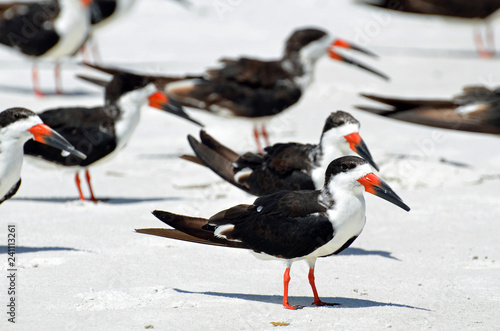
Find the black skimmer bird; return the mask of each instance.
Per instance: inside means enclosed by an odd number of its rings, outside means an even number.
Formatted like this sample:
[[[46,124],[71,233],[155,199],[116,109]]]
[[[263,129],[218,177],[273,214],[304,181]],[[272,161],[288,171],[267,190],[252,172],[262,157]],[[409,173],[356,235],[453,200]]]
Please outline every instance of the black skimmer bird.
[[[418,124],[441,128],[464,131],[494,134],[500,134],[500,88],[493,90],[487,88],[483,86],[472,86],[463,88],[463,93],[456,96],[449,100],[415,99],[405,99],[391,98],[365,94],[361,95],[367,98],[390,106],[392,108],[379,108],[367,106],[357,106],[359,109],[387,117]]]
[[[34,112],[24,108],[11,108],[0,112],[0,204],[15,195],[21,184],[21,180],[20,176],[23,159],[23,146],[25,142],[31,139],[54,147],[57,152],[61,155],[61,150],[65,151],[78,159],[85,159],[85,155],[77,150],[65,139],[59,134],[46,125],[42,121]]]
[[[285,44],[285,50],[282,58],[274,61],[263,61],[258,59],[243,57],[235,60],[229,59],[221,59],[222,68],[207,70],[204,74],[179,77],[157,76],[146,76],[154,81],[159,90],[163,90],[171,98],[184,106],[201,109],[225,117],[242,117],[257,120],[262,123],[296,103],[312,81],[315,64],[320,57],[327,54],[333,59],[359,67],[384,79],[388,79],[387,76],[361,63],[337,53],[337,48],[345,48],[354,50],[370,56],[376,56],[371,52],[340,39],[335,39],[322,30],[307,28],[294,31]],[[269,145],[268,135],[264,123],[259,131],[257,124],[254,125],[254,135],[259,151],[263,151],[258,137],[263,137],[267,145]],[[87,65],[96,69],[109,73],[114,73],[121,70],[99,66]]]
[[[228,182],[249,193],[258,196],[271,194],[283,190],[320,189],[324,184],[324,174],[330,162],[338,157],[357,153],[370,163],[374,168],[378,170],[366,145],[359,134],[360,123],[350,114],[342,111],[338,111],[330,114],[325,123],[319,144],[280,143],[265,148],[265,154],[258,154],[250,152],[241,155],[224,146],[209,135],[204,131],[200,132],[201,143],[189,135],[188,140],[196,156],[183,155],[184,159],[205,165],[211,169]]]
[[[36,59],[41,58],[49,58],[57,61],[55,71],[57,93],[61,93],[60,80],[60,65],[59,60],[65,57],[71,56],[78,52],[86,40],[90,31],[90,12],[89,7],[93,0],[50,0],[39,2],[12,2],[0,5],[0,43],[15,49],[26,55],[34,57],[34,63],[32,68],[34,89],[35,95],[43,95],[39,86]]]
[[[374,194],[408,211],[411,210],[387,184],[374,174],[367,161],[355,156],[344,156],[331,162],[326,171],[325,186],[319,190],[283,191],[258,198],[252,205],[241,204],[218,213],[208,219],[185,216],[157,210],[152,213],[163,222],[175,229],[136,229],[137,232],[198,243],[248,249],[254,252],[258,257],[279,259],[285,262],[283,305],[290,310],[298,308],[289,304],[288,297],[288,287],[290,279],[290,268],[293,262],[305,259],[310,267],[309,280],[314,296],[313,305],[326,305],[319,298],[314,279],[314,269],[317,258],[339,253],[350,245],[360,234],[365,224],[365,205],[363,191]]]
[[[88,156],[84,161],[61,157],[60,153],[52,148],[40,144],[36,142],[27,142],[24,148],[25,154],[62,166],[76,169],[75,179],[81,201],[85,200],[80,185],[79,170],[85,170],[87,183],[89,187],[91,200],[97,202],[90,181],[90,176],[88,168],[96,164],[107,160],[127,144],[138,124],[140,117],[140,109],[144,104],[181,116],[182,110],[170,104],[167,96],[157,90],[154,84],[145,78],[131,74],[121,73],[115,75],[110,83],[106,86],[105,99],[105,105],[91,108],[81,107],[73,107],[50,109],[39,114],[43,121],[52,127],[80,150]]]
[[[416,14],[434,15],[468,20],[472,21],[476,24],[474,37],[479,54],[484,57],[492,56],[495,52],[492,24],[492,20],[496,17],[500,8],[500,1],[496,0],[479,0],[475,1],[461,0],[400,0],[396,1],[390,0],[358,0],[365,4],[392,10]],[[478,26],[482,23],[486,23],[486,34],[490,49],[487,49],[482,39]]]

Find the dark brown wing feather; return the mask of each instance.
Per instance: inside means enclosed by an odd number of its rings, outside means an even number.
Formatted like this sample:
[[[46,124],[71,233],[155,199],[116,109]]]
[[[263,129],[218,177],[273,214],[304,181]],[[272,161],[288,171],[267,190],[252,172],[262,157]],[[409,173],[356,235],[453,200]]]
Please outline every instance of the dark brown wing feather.
[[[222,68],[207,70],[208,80],[220,83],[230,81],[254,87],[267,88],[274,88],[279,80],[292,79],[291,74],[282,68],[280,61],[264,61],[248,58],[241,58],[236,60],[228,59],[223,59],[219,61],[225,65]]]
[[[273,193],[284,190],[316,189],[310,176],[312,165],[308,155],[313,145],[305,145],[292,143],[275,145],[266,149],[266,155],[255,154],[248,152],[240,156],[235,152],[221,144],[203,131],[199,133],[203,143],[198,142],[194,137],[188,135],[188,140],[197,158],[187,156],[183,158],[196,163],[200,161],[225,180],[248,193],[259,196]],[[248,168],[251,173],[242,175],[236,179],[236,173]]]
[[[206,228],[214,231],[217,227],[225,225],[233,225],[224,231],[224,235],[231,240],[238,240],[255,251],[286,259],[305,256],[326,243],[334,237],[334,231],[331,223],[324,214],[326,208],[320,205],[317,199],[319,191],[301,191],[295,192],[283,191],[278,193],[257,199],[253,205],[239,205],[216,214],[209,219]]]
[[[160,231],[158,230],[145,232],[146,229],[135,230],[138,232],[169,237],[170,238],[183,240],[207,244],[238,248],[249,248],[239,242],[228,241],[222,238],[215,237],[212,231],[202,229],[207,224],[208,220],[206,219],[180,215],[158,210],[155,210],[153,213],[158,219],[176,229],[178,231]],[[182,232],[185,235],[181,235]]]
[[[148,234],[163,237],[180,240],[190,242],[203,244],[210,245],[228,247],[228,245],[223,244],[195,237],[175,229],[151,228],[145,229],[136,229],[135,231],[139,233]],[[244,248],[240,247],[230,246],[237,248]]]
[[[368,107],[357,107],[357,108],[380,115],[404,121],[419,124],[435,127],[464,131],[496,134],[500,134],[500,95],[494,91],[479,87],[469,87],[464,89],[464,93],[456,97],[452,101],[438,100],[407,100],[381,97],[370,95],[362,95],[370,99],[384,103],[393,107],[392,109],[384,109]],[[464,111],[461,107],[473,107],[475,111]]]
[[[207,146],[199,142],[193,137],[189,134],[188,140],[193,150],[197,156],[199,160],[213,171],[222,178],[230,183],[243,190],[250,193],[250,188],[246,186],[242,185],[235,180],[234,175],[234,168],[232,163],[221,155]]]
[[[375,6],[398,11],[421,14],[449,16],[464,18],[486,18],[500,8],[500,2],[497,0],[483,0],[479,1],[461,0],[400,0],[396,1],[392,0],[362,0],[363,3]]]
[[[220,155],[227,159],[227,160],[231,162],[235,162],[238,158],[240,155],[222,144],[216,140],[207,133],[201,129],[200,134],[200,138],[202,143],[206,146],[215,151]]]

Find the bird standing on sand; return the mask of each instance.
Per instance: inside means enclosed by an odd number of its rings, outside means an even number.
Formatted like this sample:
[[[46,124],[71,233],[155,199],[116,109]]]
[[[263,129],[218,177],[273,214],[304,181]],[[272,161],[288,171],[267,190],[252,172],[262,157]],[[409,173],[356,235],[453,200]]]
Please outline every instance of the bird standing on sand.
[[[227,181],[239,188],[247,192],[258,196],[271,194],[283,190],[320,189],[324,184],[324,174],[330,162],[338,157],[357,153],[370,163],[374,168],[378,169],[366,145],[359,134],[360,123],[350,114],[342,111],[337,111],[329,115],[324,125],[319,144],[281,143],[266,147],[263,154],[248,152],[241,155],[224,146],[202,130],[200,133],[201,143],[193,137],[188,135],[189,142],[196,156],[184,155],[184,159],[205,165]]]
[[[65,151],[78,159],[85,159],[85,155],[74,148],[69,142],[56,132],[42,122],[42,120],[32,111],[22,108],[11,108],[0,112],[0,204],[9,199],[17,192],[21,184],[21,180],[20,176],[23,159],[23,146],[26,141],[33,139],[40,143],[52,146],[61,154],[61,150]],[[65,157],[61,155],[61,158]]]
[[[33,156],[56,165],[76,169],[75,180],[81,200],[85,200],[80,185],[79,170],[85,170],[86,178],[90,193],[90,199],[96,202],[91,183],[90,174],[88,168],[109,159],[125,146],[130,139],[139,122],[141,107],[145,104],[179,116],[181,110],[176,107],[173,111],[167,96],[157,90],[155,86],[148,79],[131,74],[116,74],[106,87],[105,96],[105,105],[90,108],[84,107],[69,107],[46,110],[39,114],[43,121],[52,127],[80,150],[88,156],[85,160],[65,159],[54,149],[35,142],[26,142],[24,150],[26,155]]]
[[[315,284],[314,269],[317,258],[339,253],[350,245],[360,234],[365,224],[365,205],[363,191],[374,194],[408,211],[410,210],[389,186],[374,174],[367,161],[355,156],[345,156],[332,161],[326,170],[324,187],[319,190],[283,191],[256,199],[252,205],[242,204],[220,212],[208,219],[178,215],[163,211],[154,211],[153,214],[163,222],[175,229],[138,229],[137,232],[203,244],[249,249],[258,257],[266,259],[277,259],[285,262],[283,307],[290,309],[299,308],[289,304],[288,289],[290,278],[290,268],[293,262],[300,260],[306,260],[309,266],[309,280],[314,296],[313,305],[321,306],[327,304],[320,300]]]
[[[262,151],[260,136],[269,145],[268,135],[264,124],[273,116],[295,104],[299,99],[313,80],[314,68],[318,59],[327,54],[332,59],[348,63],[370,72],[384,79],[389,79],[386,75],[374,70],[363,64],[337,53],[337,48],[348,48],[372,56],[376,56],[372,53],[341,39],[335,39],[322,30],[310,28],[295,30],[285,43],[285,49],[283,57],[277,60],[267,61],[244,57],[235,60],[229,59],[221,59],[222,67],[208,70],[203,75],[192,75],[177,77],[147,75],[157,86],[174,100],[187,107],[198,108],[223,117],[241,117],[254,120],[254,137],[259,151]],[[88,66],[112,74],[124,70],[90,65]],[[260,132],[258,127],[258,123],[262,124]]]
[[[85,42],[90,31],[90,12],[89,7],[93,0],[50,0],[41,2],[14,2],[0,5],[0,43],[15,49],[24,54],[34,58],[32,70],[34,92],[38,97],[43,95],[39,83],[37,66],[36,62],[38,58],[49,58],[56,60],[55,74],[57,94],[62,94],[60,78],[60,59],[76,54]]]

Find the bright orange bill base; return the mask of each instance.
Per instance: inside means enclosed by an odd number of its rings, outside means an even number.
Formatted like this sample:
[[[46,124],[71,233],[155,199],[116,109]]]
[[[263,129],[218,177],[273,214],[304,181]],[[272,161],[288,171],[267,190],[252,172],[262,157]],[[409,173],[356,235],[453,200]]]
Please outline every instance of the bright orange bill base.
[[[38,124],[27,130],[33,135],[35,141],[48,145],[53,147],[67,152],[81,159],[86,159],[86,155],[79,151],[62,136],[58,133],[45,124]]]
[[[358,182],[362,184],[365,188],[366,192],[373,194],[398,206],[408,212],[410,209],[394,191],[390,188],[391,187],[373,173],[370,173],[365,176],[358,179]]]

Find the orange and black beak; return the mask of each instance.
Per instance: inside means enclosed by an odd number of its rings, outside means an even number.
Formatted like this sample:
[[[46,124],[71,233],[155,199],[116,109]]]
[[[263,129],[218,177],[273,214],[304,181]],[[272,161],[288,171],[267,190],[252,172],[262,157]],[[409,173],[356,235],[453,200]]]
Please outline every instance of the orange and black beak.
[[[359,134],[360,133],[355,132],[345,136],[344,137],[349,144],[351,149],[358,154],[364,159],[370,163],[378,172],[379,170],[378,166],[375,163],[367,146],[364,142]]]
[[[386,183],[373,173],[370,173],[365,176],[358,179],[358,182],[362,184],[365,188],[365,191],[371,193],[380,197],[400,207],[406,211],[411,210],[394,191]]]
[[[330,58],[347,63],[353,65],[370,72],[386,80],[390,80],[388,76],[357,61],[341,55],[335,51],[335,48],[338,47],[350,49],[360,52],[373,57],[378,57],[370,51],[341,39],[337,39],[331,44],[328,50]]]
[[[86,155],[79,151],[62,136],[57,132],[53,130],[48,126],[44,124],[39,124],[32,127],[28,130],[33,136],[35,141],[42,143],[67,152],[83,160],[86,159]]]
[[[169,99],[164,93],[158,91],[149,96],[149,105],[155,108],[160,109],[188,120],[202,127],[205,126],[189,116],[183,109],[182,105],[174,101]]]
[[[83,6],[84,7],[88,7],[92,5],[93,1],[94,0],[81,0],[81,2]]]

